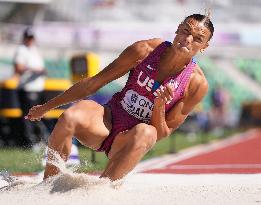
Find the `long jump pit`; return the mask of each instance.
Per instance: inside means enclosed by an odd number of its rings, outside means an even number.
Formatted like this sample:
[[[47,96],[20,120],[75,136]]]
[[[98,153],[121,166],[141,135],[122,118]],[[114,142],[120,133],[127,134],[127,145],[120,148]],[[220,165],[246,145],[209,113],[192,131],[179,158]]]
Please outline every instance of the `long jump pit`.
[[[127,177],[121,181],[111,182],[107,179],[101,179],[97,176],[93,176],[84,174],[64,173],[43,182],[40,176],[28,177],[19,177],[15,179],[0,179],[0,205],[31,205],[35,204],[40,205],[47,205],[51,204],[60,205],[84,205],[88,204],[103,205],[154,205],[195,204],[234,204],[238,205],[255,204],[261,204],[261,174],[192,174],[188,175],[176,174],[152,174],[132,173]]]
[[[192,204],[199,205],[210,205],[214,204],[223,205],[242,205],[261,204],[261,132],[260,130],[244,133],[243,135],[232,137],[227,140],[201,147],[194,148],[175,155],[166,156],[155,159],[139,164],[134,171],[127,175],[124,179],[112,182],[108,179],[93,175],[81,173],[75,173],[65,168],[61,168],[61,174],[43,181],[43,174],[39,174],[35,176],[14,177],[3,173],[0,176],[0,205],[73,205],[84,205],[88,204],[95,205],[174,205]]]

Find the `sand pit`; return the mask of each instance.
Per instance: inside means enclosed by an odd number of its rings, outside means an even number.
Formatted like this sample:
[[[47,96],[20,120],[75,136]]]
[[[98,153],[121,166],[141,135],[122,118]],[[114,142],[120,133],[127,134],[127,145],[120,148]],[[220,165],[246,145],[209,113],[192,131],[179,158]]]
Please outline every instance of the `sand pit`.
[[[11,205],[31,205],[29,204],[46,205],[53,204],[58,205],[75,204],[84,205],[88,204],[103,205],[136,205],[148,204],[152,205],[193,204],[257,204],[261,203],[261,174],[241,175],[222,175],[218,174],[186,175],[150,174],[132,174],[122,181],[112,183],[108,180],[104,179],[100,179],[96,176],[91,176],[84,174],[80,174],[66,173],[50,179],[45,182],[41,182],[41,176],[33,177],[20,177],[13,181],[8,183],[4,177],[0,178],[0,204]]]

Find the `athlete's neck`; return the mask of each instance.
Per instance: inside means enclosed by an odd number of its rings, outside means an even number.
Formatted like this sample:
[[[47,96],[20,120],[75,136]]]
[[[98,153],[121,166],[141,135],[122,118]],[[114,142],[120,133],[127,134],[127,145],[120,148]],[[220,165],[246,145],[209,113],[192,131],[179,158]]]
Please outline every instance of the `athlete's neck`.
[[[165,71],[170,74],[172,75],[181,72],[191,61],[192,60],[190,56],[186,56],[177,52],[178,51],[174,50],[176,49],[171,47],[167,50],[166,55],[164,60],[166,60],[170,66],[167,66],[166,69],[169,69]]]

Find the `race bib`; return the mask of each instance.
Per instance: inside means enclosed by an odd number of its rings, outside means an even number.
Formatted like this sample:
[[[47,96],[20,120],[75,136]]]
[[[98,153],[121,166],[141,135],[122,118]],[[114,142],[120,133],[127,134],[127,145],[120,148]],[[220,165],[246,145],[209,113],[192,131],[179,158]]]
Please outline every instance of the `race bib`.
[[[147,98],[138,94],[138,93],[132,90],[128,90],[125,95],[122,101],[121,100],[121,104],[124,110],[125,110],[131,115],[138,119],[148,123],[150,120],[152,113],[153,107],[153,103]]]

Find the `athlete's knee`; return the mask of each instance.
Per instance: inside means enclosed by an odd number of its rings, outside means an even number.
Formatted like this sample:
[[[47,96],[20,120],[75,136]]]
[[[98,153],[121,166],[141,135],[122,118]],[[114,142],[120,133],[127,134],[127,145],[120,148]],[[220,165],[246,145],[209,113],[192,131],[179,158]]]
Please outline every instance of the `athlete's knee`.
[[[134,149],[141,148],[146,150],[147,151],[151,149],[154,145],[156,143],[157,137],[157,133],[156,128],[150,125],[144,124],[146,123],[142,123],[138,125],[137,125],[135,129],[135,134],[132,139],[132,145]]]
[[[155,127],[144,123],[141,123],[137,125],[135,129],[135,131],[136,135],[140,137],[141,136],[143,136],[145,138],[151,138],[153,139],[157,137],[157,131]]]
[[[73,109],[69,108],[70,109],[65,110],[59,118],[59,120],[58,121],[63,124],[64,128],[67,129],[65,128],[70,128],[70,129],[74,127],[75,127],[76,120],[75,111],[74,113]]]
[[[76,103],[65,111],[61,116],[60,118],[67,123],[76,125],[80,125],[83,123],[85,127],[86,127],[89,121],[92,120],[93,112],[93,106],[96,102],[89,100],[83,100]]]

